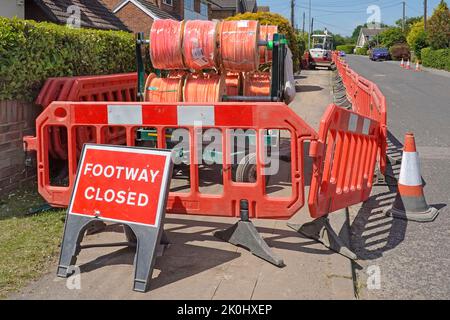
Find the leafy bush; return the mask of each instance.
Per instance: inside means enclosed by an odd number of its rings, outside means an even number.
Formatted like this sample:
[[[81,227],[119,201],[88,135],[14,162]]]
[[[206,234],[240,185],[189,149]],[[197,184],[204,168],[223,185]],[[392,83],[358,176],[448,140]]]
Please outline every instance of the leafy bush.
[[[358,55],[368,55],[368,48],[364,46],[365,47],[360,48],[356,48],[355,54],[356,53]]]
[[[297,42],[297,38],[295,32],[290,23],[287,19],[282,16],[278,14],[267,12],[259,12],[257,13],[249,13],[239,14],[232,17],[227,18],[227,20],[258,20],[262,24],[273,25],[277,25],[279,33],[284,34],[288,41],[288,45],[293,54],[294,66],[294,71],[298,71],[300,64],[300,56],[299,47]]]
[[[0,18],[0,100],[20,100],[33,101],[46,79],[50,77],[121,73],[135,70],[135,53],[134,36],[130,33],[118,31],[104,31],[89,29],[76,29],[49,23],[39,23],[29,20]]]
[[[445,1],[441,0],[440,4],[438,5],[433,14],[429,20],[428,29],[427,35],[428,41],[432,49],[441,49],[450,48],[450,11]]]
[[[400,60],[402,59],[407,60],[411,59],[411,55],[409,46],[406,44],[397,44],[390,47],[389,50],[391,57],[394,60]]]
[[[389,28],[385,30],[379,34],[379,44],[380,42],[383,47],[389,48],[396,44],[406,43],[406,40],[405,35],[401,29],[402,28],[392,27],[394,28]]]
[[[427,47],[427,35],[424,29],[424,23],[423,18],[422,20],[417,22],[413,24],[409,33],[407,37],[407,41],[410,47],[414,52],[415,56],[420,60],[421,60],[421,50],[426,47]]]
[[[430,48],[425,48],[421,50],[422,62],[424,66],[439,69],[450,71],[450,50],[449,48],[445,49],[433,50]]]
[[[337,52],[338,51],[342,51],[346,53],[347,54],[352,54],[354,52],[355,46],[356,45],[340,45],[336,47]]]

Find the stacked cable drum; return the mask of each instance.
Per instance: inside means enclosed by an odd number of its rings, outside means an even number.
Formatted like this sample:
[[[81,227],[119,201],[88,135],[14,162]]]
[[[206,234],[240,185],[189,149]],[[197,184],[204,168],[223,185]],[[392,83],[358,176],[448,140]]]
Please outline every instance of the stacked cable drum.
[[[228,72],[226,75],[225,81],[226,87],[226,94],[229,96],[235,96],[240,95],[241,81],[241,74],[236,72]]]
[[[271,87],[271,77],[269,72],[252,72],[244,74],[243,88],[245,96],[269,96]]]
[[[184,23],[183,21],[178,21],[167,19],[163,19],[159,20],[155,20],[152,25],[150,32],[150,55],[153,66],[157,69],[173,70],[174,69],[184,69],[185,65],[183,60],[182,49],[182,42]]]
[[[166,78],[159,78],[154,74],[150,74],[146,81],[145,88],[145,101],[152,102],[182,102],[182,94],[184,78],[183,74],[174,74]]]
[[[185,22],[182,46],[182,50],[186,68],[195,70],[212,69],[217,67],[218,45],[218,23],[213,21],[193,20]]]
[[[273,35],[277,33],[278,33],[278,27],[274,25],[261,25],[260,28],[260,40],[265,41],[273,41]],[[267,63],[272,61],[272,51],[267,49],[267,46],[261,46],[260,48],[259,46],[260,62],[262,64]]]
[[[186,78],[184,86],[183,102],[203,102],[207,103],[218,102],[222,101],[222,99],[226,92],[225,81],[224,77],[222,75],[214,74],[197,74],[193,75],[190,75]]]
[[[260,60],[258,43],[259,37],[259,22],[252,20],[242,20],[238,21],[223,21],[221,26],[220,35],[220,49],[222,66],[226,71],[247,72],[258,70]]]

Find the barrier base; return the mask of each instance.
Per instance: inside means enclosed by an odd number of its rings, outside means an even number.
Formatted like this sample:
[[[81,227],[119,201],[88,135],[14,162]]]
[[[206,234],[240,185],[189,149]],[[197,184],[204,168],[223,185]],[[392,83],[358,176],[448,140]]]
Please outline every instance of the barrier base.
[[[284,263],[283,260],[276,256],[258,232],[252,222],[241,220],[226,230],[214,232],[214,236],[218,238],[234,245],[243,247],[249,250],[254,255],[278,267],[283,267]]]
[[[313,221],[302,225],[288,223],[287,225],[291,228],[303,235],[309,238],[317,241],[321,243],[330,249],[352,260],[356,260],[357,258],[356,254],[351,251],[343,242],[332,228],[329,221],[328,217],[324,216]]]
[[[418,212],[407,212],[393,208],[389,209],[386,211],[386,215],[395,218],[409,221],[422,222],[433,222],[439,213],[439,210],[433,207],[429,207],[428,211],[416,213]]]

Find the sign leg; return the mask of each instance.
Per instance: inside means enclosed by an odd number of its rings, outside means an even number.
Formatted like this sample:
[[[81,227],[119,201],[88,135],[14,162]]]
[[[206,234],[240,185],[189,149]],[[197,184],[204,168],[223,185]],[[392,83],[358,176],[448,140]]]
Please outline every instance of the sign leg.
[[[70,266],[73,266],[76,262],[77,256],[81,250],[80,243],[83,238],[84,233],[89,226],[94,220],[90,217],[86,216],[87,217],[68,214],[66,218],[67,220],[66,222],[63,240],[61,248],[61,253],[57,271],[57,276],[66,278],[70,276],[69,270]]]
[[[150,231],[147,226],[135,225],[129,225],[137,239],[136,253],[134,262],[135,268],[135,274],[133,288],[134,291],[143,292],[147,292],[149,288],[151,278],[153,270],[156,249],[159,244],[161,236],[161,230],[154,229]]]

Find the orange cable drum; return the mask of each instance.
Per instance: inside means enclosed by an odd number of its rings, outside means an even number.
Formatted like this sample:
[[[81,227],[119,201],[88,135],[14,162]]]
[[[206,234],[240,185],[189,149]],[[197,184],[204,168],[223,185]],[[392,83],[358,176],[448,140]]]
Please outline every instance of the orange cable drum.
[[[218,102],[222,101],[222,99],[226,92],[225,81],[223,76],[214,74],[209,75],[191,75],[187,77],[185,82],[184,89],[183,102],[205,102],[209,103],[214,102]]]
[[[258,46],[259,34],[259,22],[252,20],[241,20],[239,21],[223,21],[221,26],[220,37],[221,57],[223,68],[228,71],[247,72],[257,70],[259,66],[259,50]]]
[[[167,19],[162,19],[160,20],[155,20],[152,25],[150,33],[150,58],[155,69],[184,69],[185,67],[183,59],[181,47],[184,22]]]
[[[185,77],[158,78],[155,74],[150,74],[146,81],[145,88],[145,101],[150,102],[182,102],[182,85]]]
[[[278,32],[278,27],[275,25],[261,25],[260,28],[260,40],[267,41],[273,41],[273,35]],[[268,50],[266,46],[262,46],[260,47],[259,48],[260,58],[260,62],[261,64],[265,63],[273,61],[272,60],[272,50]]]
[[[271,87],[271,77],[269,72],[256,72],[254,73],[248,73],[244,75],[244,85],[243,83],[244,91],[244,96],[269,96]]]
[[[236,96],[240,94],[241,80],[241,74],[239,73],[228,72],[226,75],[225,84],[226,82],[226,94],[229,96]]]
[[[211,69],[216,67],[217,53],[217,30],[218,22],[199,20],[191,20],[185,22],[184,33],[182,45],[183,53],[186,67],[194,70]]]

